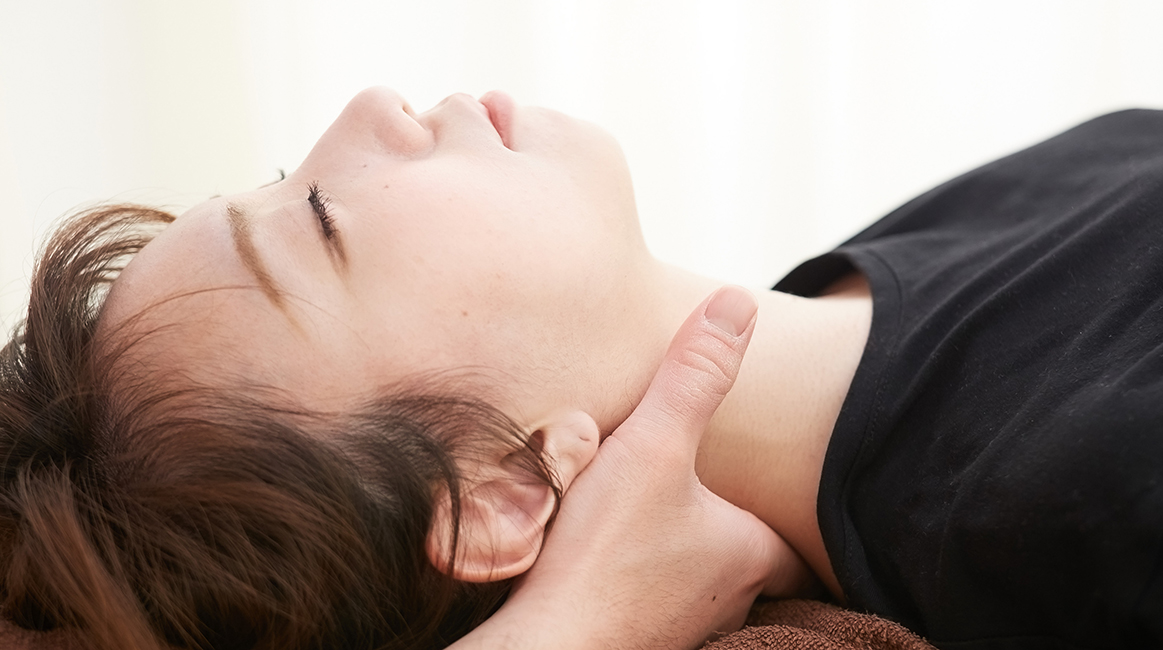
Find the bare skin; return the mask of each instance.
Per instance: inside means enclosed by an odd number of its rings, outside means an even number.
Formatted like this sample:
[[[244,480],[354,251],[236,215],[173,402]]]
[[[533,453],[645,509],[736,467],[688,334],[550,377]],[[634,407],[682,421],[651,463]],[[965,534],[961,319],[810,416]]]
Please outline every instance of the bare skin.
[[[810,578],[786,542],[755,516],[727,503],[700,483],[694,472],[699,440],[738,373],[755,321],[756,302],[738,287],[724,287],[697,308],[679,330],[641,403],[604,445],[565,497],[559,520],[533,570],[521,577],[515,590],[499,612],[459,642],[454,648],[509,649],[696,648],[708,637],[738,628],[759,589],[776,594],[797,593]]]
[[[713,419],[701,445],[697,470],[704,484],[721,497],[753,513],[784,537],[802,556],[831,593],[843,601],[843,595],[824,547],[817,518],[817,492],[828,442],[867,340],[871,317],[871,303],[868,285],[860,275],[853,275],[834,286],[825,298],[805,299],[770,291],[759,294],[759,321],[738,380]]]
[[[208,202],[190,210],[139,254],[113,288],[101,325],[111,332],[144,312],[138,326],[163,329],[138,349],[138,361],[158,370],[162,380],[264,384],[313,409],[336,410],[358,406],[382,388],[434,373],[470,375],[486,396],[530,430],[542,432],[565,483],[573,482],[595,455],[597,438],[617,429],[641,401],[676,331],[696,307],[722,283],[662,264],[649,254],[639,232],[629,177],[617,145],[600,129],[547,110],[519,107],[502,95],[454,97],[418,116],[395,93],[377,88],[355,98],[299,169],[278,184]],[[789,543],[830,591],[842,598],[816,522],[816,495],[825,449],[867,337],[872,308],[866,285],[853,276],[824,298],[803,299],[772,292],[761,292],[754,336],[737,382],[710,424],[695,463],[700,478],[713,492],[754,514]],[[464,579],[500,579],[528,569],[540,549],[540,536],[520,533],[537,541],[502,566],[484,567]],[[315,184],[326,190],[330,227],[310,198]]]

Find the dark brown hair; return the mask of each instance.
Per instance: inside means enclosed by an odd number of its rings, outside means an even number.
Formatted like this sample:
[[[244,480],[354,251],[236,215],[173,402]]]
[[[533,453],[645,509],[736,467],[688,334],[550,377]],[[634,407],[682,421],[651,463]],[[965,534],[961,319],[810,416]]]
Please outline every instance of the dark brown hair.
[[[93,209],[68,220],[47,243],[34,272],[27,317],[0,354],[0,613],[22,626],[37,629],[71,628],[95,648],[429,648],[447,645],[486,618],[507,594],[508,583],[468,584],[455,581],[432,567],[424,550],[437,492],[446,488],[452,498],[454,522],[459,520],[458,458],[489,445],[508,445],[524,469],[558,491],[553,475],[516,424],[480,399],[424,387],[388,391],[355,413],[310,413],[241,386],[190,386],[162,389],[148,378],[115,370],[135,340],[94,340],[106,289],[129,259],[173,216],[142,206],[118,205]]]

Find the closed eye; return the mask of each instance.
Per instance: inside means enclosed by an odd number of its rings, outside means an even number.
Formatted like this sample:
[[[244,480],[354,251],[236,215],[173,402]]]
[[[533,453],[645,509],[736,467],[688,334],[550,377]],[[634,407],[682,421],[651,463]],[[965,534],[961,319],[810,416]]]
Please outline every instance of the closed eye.
[[[320,224],[323,234],[328,240],[333,242],[338,232],[336,228],[334,219],[330,211],[330,199],[325,193],[321,191],[317,182],[314,182],[309,185],[309,193],[307,199]]]

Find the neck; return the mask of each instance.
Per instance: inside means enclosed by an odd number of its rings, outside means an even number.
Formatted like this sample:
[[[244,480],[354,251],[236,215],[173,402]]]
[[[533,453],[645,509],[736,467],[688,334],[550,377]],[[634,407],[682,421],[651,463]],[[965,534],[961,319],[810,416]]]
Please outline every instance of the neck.
[[[703,483],[718,495],[758,516],[796,549],[833,594],[842,596],[824,547],[816,515],[817,494],[825,453],[841,406],[849,388],[868,335],[872,309],[867,286],[859,275],[853,275],[833,285],[822,298],[806,299],[771,291],[756,292],[760,307],[755,331],[736,383],[716,414],[701,444],[697,470]],[[722,283],[671,268],[666,271],[670,318],[679,322],[704,298]]]

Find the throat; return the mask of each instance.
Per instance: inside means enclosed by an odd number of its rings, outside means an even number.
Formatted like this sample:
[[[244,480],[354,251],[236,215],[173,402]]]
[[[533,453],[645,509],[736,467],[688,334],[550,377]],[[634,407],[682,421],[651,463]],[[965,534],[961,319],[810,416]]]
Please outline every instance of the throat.
[[[705,486],[729,501],[755,514],[789,542],[835,595],[842,596],[823,544],[816,513],[817,495],[825,454],[836,422],[867,341],[873,308],[866,281],[856,273],[836,282],[823,297],[808,299],[770,291],[758,295],[760,307],[756,328],[737,381],[713,419],[701,445],[697,471]]]

